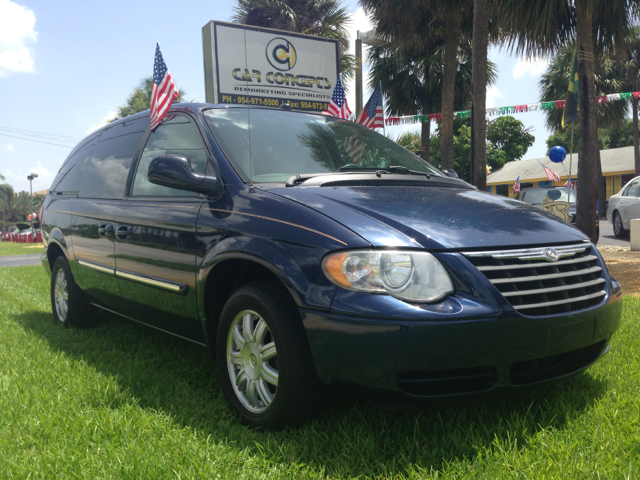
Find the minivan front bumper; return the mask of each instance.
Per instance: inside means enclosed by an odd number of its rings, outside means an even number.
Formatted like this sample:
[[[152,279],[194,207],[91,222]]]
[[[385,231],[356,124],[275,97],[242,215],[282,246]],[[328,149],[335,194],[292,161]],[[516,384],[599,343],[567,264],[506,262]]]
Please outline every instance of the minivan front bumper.
[[[500,313],[464,320],[420,321],[357,316],[301,309],[301,314],[319,380],[330,388],[355,397],[395,401],[486,392],[498,387],[515,387],[545,382],[581,371],[599,358],[619,324],[622,308],[622,291],[609,293],[605,303],[598,307],[561,316],[527,317],[500,309]]]

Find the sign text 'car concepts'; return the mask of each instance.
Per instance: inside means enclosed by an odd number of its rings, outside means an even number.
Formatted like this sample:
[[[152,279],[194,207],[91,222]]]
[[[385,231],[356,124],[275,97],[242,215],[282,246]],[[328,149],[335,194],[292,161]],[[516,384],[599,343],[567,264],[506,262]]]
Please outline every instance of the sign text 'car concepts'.
[[[251,104],[257,106],[278,106],[287,102],[294,109],[312,111],[326,111],[339,73],[339,47],[337,41],[318,37],[277,30],[213,21],[203,26],[203,46],[206,102],[213,103]]]

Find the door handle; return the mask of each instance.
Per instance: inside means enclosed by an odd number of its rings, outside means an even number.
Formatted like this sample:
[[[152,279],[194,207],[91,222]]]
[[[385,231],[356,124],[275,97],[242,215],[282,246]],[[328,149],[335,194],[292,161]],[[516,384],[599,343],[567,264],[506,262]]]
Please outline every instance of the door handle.
[[[100,237],[109,237],[113,236],[114,232],[114,229],[112,224],[102,224],[99,226],[99,230],[98,232]]]
[[[120,225],[117,229],[116,234],[116,238],[119,240],[123,241],[128,240],[131,235],[132,235],[134,231],[133,227],[125,225]]]

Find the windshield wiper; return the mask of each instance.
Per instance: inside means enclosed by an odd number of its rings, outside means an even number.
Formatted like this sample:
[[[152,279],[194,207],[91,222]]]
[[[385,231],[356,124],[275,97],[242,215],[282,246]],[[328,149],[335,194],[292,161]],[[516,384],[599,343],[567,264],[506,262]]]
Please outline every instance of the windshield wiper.
[[[411,175],[416,175],[425,176],[429,179],[432,175],[431,173],[409,169],[403,166],[390,166],[382,169],[378,168],[343,167],[337,169],[341,172],[354,171],[370,171],[375,172],[377,176],[381,176],[381,174],[391,173],[395,173]]]

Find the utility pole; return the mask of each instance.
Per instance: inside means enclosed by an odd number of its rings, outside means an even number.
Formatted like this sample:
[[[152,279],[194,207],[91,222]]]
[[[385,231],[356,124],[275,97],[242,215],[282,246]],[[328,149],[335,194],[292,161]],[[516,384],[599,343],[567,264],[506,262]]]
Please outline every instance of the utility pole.
[[[363,93],[364,89],[363,82],[363,60],[362,45],[364,44],[370,46],[381,46],[385,41],[376,37],[374,30],[366,32],[357,31],[357,35],[355,45],[355,56],[356,66],[355,70],[356,75],[355,79],[356,89],[356,117],[360,114],[363,108]]]
[[[31,219],[31,229],[33,238],[35,239],[34,227],[33,208],[33,200],[32,183],[33,179],[37,178],[38,174],[32,173],[27,177],[30,182],[30,213],[29,215]]]

